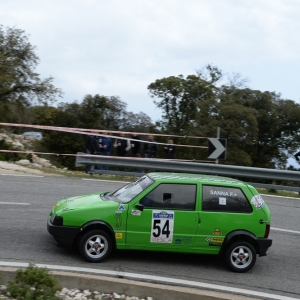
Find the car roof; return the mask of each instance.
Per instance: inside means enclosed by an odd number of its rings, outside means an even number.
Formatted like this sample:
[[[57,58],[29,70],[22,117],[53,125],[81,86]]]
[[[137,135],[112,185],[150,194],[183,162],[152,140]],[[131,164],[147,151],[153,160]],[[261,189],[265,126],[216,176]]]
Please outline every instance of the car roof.
[[[158,172],[155,172],[151,173],[146,174],[151,178],[157,181],[164,180],[169,180],[190,181],[201,181],[202,183],[209,184],[213,183],[222,184],[226,183],[227,184],[246,185],[246,183],[242,181],[231,178],[219,176],[209,175],[200,174],[178,173]]]

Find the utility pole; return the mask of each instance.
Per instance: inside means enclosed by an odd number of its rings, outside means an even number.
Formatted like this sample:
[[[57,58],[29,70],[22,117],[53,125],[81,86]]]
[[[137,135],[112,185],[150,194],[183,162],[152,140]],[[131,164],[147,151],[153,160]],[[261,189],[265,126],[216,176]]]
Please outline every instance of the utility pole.
[[[217,137],[219,140],[220,136],[220,127],[217,127]],[[219,160],[220,159],[216,159],[215,162],[215,164],[218,164]]]

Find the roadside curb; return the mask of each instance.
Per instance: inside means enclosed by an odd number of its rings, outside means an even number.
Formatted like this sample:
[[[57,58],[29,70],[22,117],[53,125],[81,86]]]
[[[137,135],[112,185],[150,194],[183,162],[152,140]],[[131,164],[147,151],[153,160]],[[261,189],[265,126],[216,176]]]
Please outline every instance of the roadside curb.
[[[50,271],[48,272],[57,278],[62,286],[70,289],[77,288],[81,290],[100,291],[106,293],[116,292],[116,293],[121,294],[132,295],[141,298],[145,298],[150,296],[155,300],[166,300],[170,299],[175,300],[253,300],[254,298],[211,291],[187,287],[182,287],[159,284],[147,282],[143,282],[119,278],[86,274],[80,274],[71,272],[59,271]],[[21,268],[4,267],[0,267],[0,278],[7,282],[14,278],[16,270]]]

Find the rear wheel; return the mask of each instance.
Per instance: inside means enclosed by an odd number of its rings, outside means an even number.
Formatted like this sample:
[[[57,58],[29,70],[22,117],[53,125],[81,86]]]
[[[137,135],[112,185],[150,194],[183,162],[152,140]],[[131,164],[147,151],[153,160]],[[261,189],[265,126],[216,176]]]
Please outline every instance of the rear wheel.
[[[79,251],[82,257],[86,260],[90,262],[100,262],[104,260],[109,256],[111,252],[113,247],[111,238],[110,237],[105,231],[99,230],[92,230],[84,234],[80,240],[79,245]]]
[[[230,245],[229,246],[225,254],[225,258],[227,263],[231,270],[241,273],[249,270],[252,268],[256,261],[256,253],[255,249],[252,244],[246,241],[237,241]]]

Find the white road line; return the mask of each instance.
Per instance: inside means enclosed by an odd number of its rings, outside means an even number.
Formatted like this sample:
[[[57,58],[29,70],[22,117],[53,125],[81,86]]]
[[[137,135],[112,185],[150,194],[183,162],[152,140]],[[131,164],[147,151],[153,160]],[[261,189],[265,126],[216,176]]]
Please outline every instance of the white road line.
[[[130,279],[137,280],[144,280],[148,281],[150,280],[162,284],[168,284],[185,286],[208,289],[210,290],[229,293],[240,294],[245,296],[249,296],[264,297],[264,299],[281,300],[294,300],[298,298],[293,298],[279,295],[253,291],[249,290],[224,286],[213,284],[209,284],[200,282],[176,279],[165,277],[147,275],[134,273],[130,273],[119,271],[114,271],[93,269],[76,267],[72,267],[53,265],[40,264],[36,264],[37,267],[50,269],[51,270],[70,271],[80,273],[85,273],[107,275],[113,276]],[[26,268],[30,264],[26,263],[6,262],[0,261],[0,266],[7,267],[15,267],[19,268],[21,267]]]
[[[266,196],[269,197],[274,197],[288,199],[296,200],[300,200],[300,199],[295,196],[296,197],[286,196],[273,195],[265,194],[260,194],[264,197]]]
[[[271,227],[271,232],[273,230],[278,231],[291,233],[300,234],[300,231],[296,231],[292,230],[283,229]]]
[[[30,203],[24,203],[10,202],[0,202],[0,204],[4,204],[7,205],[5,204],[12,205],[30,205]]]
[[[1,176],[9,176],[24,177],[37,177],[41,178],[39,177],[45,177],[43,176],[35,175],[21,174],[10,174],[0,173]]]

